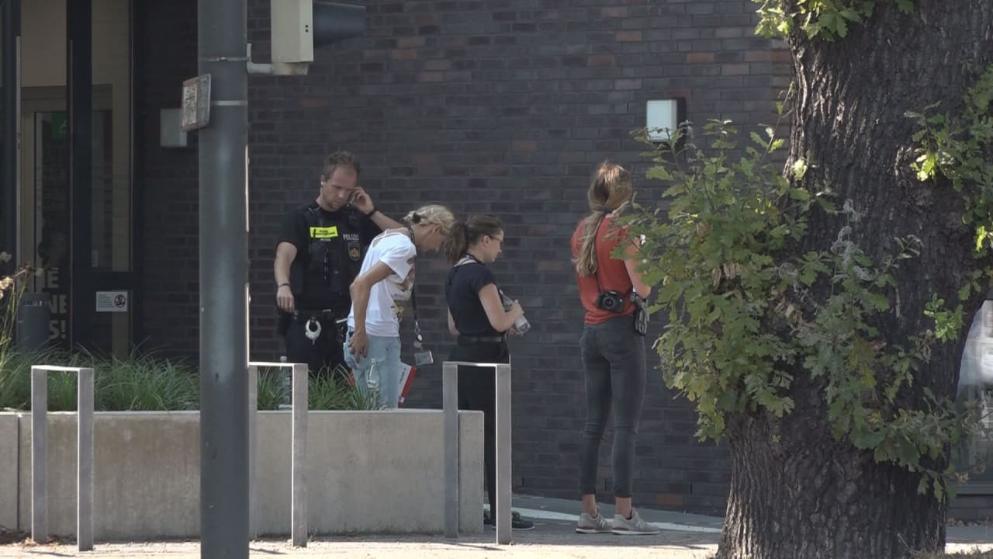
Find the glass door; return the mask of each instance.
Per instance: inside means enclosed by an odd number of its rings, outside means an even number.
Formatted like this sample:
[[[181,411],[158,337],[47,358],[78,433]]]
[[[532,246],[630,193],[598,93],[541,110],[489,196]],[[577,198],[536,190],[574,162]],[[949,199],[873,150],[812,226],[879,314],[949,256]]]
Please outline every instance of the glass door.
[[[65,111],[38,111],[30,114],[32,137],[30,152],[32,187],[30,194],[33,213],[30,219],[33,240],[31,258],[41,273],[34,278],[34,291],[48,294],[51,314],[49,339],[61,345],[66,343],[69,294],[70,203],[67,185],[68,173],[67,119]]]
[[[88,231],[73,230],[68,185],[68,121],[66,110],[53,110],[65,101],[57,98],[39,98],[39,92],[28,91],[23,121],[24,133],[24,199],[29,212],[22,212],[21,254],[41,271],[32,279],[32,291],[48,294],[51,313],[50,341],[64,346],[68,339],[70,296],[70,281],[82,281],[92,286],[92,300],[81,303],[92,305],[93,312],[84,344],[89,349],[105,352],[121,353],[129,351],[131,302],[130,256],[130,200],[129,177],[115,171],[114,159],[113,112],[110,108],[92,111],[92,213]],[[69,255],[73,234],[91,235],[91,251],[86,268],[78,278],[72,278]]]
[[[34,291],[48,294],[51,313],[50,340],[67,346],[70,341],[91,351],[124,356],[131,350],[136,279],[133,273],[131,25],[129,0],[95,0],[83,2],[68,15],[65,0],[41,0],[23,5],[22,95],[18,246],[21,260],[29,261],[42,270],[32,281]],[[66,36],[91,45],[89,50],[73,51],[73,63],[84,72],[67,72]],[[68,109],[71,101],[74,107],[89,107],[89,119],[75,120]],[[88,3],[91,7],[80,16],[78,9]]]

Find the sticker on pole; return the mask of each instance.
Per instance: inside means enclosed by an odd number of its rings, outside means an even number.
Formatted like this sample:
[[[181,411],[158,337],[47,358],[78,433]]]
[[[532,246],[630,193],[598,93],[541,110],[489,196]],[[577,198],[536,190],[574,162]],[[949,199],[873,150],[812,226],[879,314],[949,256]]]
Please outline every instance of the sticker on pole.
[[[129,295],[127,291],[96,291],[96,312],[127,312],[129,308]]]
[[[209,124],[210,112],[211,78],[210,74],[205,74],[184,81],[182,92],[182,109],[181,126],[184,131],[190,131],[205,127]]]

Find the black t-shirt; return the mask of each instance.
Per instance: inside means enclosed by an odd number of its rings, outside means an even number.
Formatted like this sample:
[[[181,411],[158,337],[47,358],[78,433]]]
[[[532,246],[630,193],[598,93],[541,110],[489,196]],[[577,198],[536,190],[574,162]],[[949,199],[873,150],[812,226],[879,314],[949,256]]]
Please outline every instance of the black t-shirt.
[[[359,272],[365,252],[372,240],[381,230],[373,221],[357,210],[349,206],[330,212],[323,209],[315,201],[290,211],[284,219],[277,243],[286,242],[293,244],[297,250],[297,254],[290,268],[290,282],[297,309],[305,310],[333,309],[338,312],[347,313],[351,303],[348,288]]]
[[[498,336],[502,334],[492,327],[486,314],[479,297],[480,290],[490,284],[495,284],[494,275],[484,264],[473,261],[460,265],[454,266],[449,272],[446,284],[446,299],[456,327],[460,334],[470,336]]]

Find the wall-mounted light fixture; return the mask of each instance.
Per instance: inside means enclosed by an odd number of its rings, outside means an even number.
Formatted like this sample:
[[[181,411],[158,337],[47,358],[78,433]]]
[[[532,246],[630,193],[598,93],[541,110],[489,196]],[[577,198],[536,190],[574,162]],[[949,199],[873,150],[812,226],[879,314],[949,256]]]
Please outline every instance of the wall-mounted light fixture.
[[[681,123],[685,120],[684,99],[662,99],[660,100],[648,100],[646,104],[646,129],[649,140],[662,143],[669,142]]]
[[[171,108],[167,109],[160,109],[160,146],[169,148],[182,147],[187,147],[187,132],[181,127],[182,109],[176,108]]]

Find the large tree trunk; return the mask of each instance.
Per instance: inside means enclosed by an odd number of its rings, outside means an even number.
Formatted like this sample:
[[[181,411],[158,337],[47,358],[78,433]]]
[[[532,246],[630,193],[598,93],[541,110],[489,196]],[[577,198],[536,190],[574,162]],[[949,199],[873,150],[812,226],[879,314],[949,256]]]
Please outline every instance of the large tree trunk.
[[[974,244],[971,227],[962,225],[962,200],[947,183],[920,183],[912,173],[914,123],[903,115],[940,100],[942,112],[960,112],[964,92],[983,69],[993,62],[993,3],[988,0],[916,0],[913,15],[901,14],[890,1],[877,0],[877,12],[868,22],[851,28],[848,37],[830,42],[809,39],[797,32],[788,41],[794,58],[797,93],[791,139],[791,161],[803,157],[810,167],[803,184],[814,190],[829,184],[841,201],[848,199],[863,218],[852,224],[854,241],[873,258],[895,253],[894,237],[916,235],[924,243],[921,257],[904,262],[896,275],[899,284],[897,310],[878,323],[888,341],[906,344],[909,336],[931,327],[922,310],[934,292],[954,305],[957,291],[976,264],[970,252]],[[874,558],[906,557],[914,549],[941,550],[945,541],[945,506],[931,494],[921,495],[916,491],[921,477],[891,465],[874,463],[872,456],[832,437],[827,423],[822,384],[799,371],[793,390],[796,411],[778,424],[756,417],[732,418],[728,431],[732,462],[731,490],[719,556],[726,559],[799,558]],[[958,343],[937,344],[931,360],[916,377],[914,390],[906,395],[908,406],[920,402],[920,390],[927,385],[938,396],[954,397],[964,330]],[[824,250],[836,239],[843,217],[815,214],[804,248]],[[976,294],[966,303],[967,325],[982,296]]]
[[[809,409],[795,412],[793,418],[780,428],[757,420],[742,423],[731,430],[732,481],[719,558],[881,559],[907,556],[910,550],[934,550],[943,548],[945,538],[944,509],[932,495],[918,495],[917,489],[920,476],[894,466],[876,464],[869,455],[833,439],[824,426],[823,405],[808,401]]]

